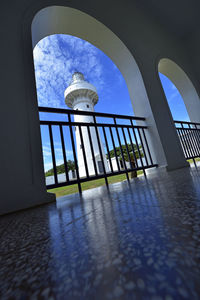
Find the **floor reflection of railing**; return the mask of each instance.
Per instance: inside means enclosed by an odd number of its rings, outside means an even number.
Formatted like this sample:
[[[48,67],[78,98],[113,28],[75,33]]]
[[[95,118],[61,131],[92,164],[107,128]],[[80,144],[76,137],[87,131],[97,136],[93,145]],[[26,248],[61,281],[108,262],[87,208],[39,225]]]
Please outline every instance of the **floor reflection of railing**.
[[[95,198],[94,195],[94,190],[89,190],[84,192],[82,197],[80,197],[76,194],[75,198],[79,199],[75,205],[66,203],[62,203],[66,200],[60,200],[60,204],[58,204],[58,211],[63,211],[59,217],[60,221],[61,231],[65,230],[66,222],[66,216],[71,228],[74,238],[69,242],[73,244],[67,246],[72,248],[74,243],[81,249],[84,246],[80,244],[83,238],[86,243],[85,247],[95,255],[95,259],[105,264],[107,260],[112,258],[114,254],[112,253],[120,253],[121,233],[123,233],[127,224],[129,223],[129,231],[131,225],[131,233],[137,235],[139,230],[148,225],[146,224],[148,213],[150,218],[156,217],[160,218],[159,208],[156,204],[156,199],[152,190],[149,194],[149,189],[145,190],[137,187],[137,183],[134,184],[134,187],[130,184],[124,182],[121,185],[119,193],[112,194],[112,186],[110,192],[104,189],[99,188],[95,189]],[[84,238],[81,236],[84,232]],[[66,209],[62,209],[66,206]]]
[[[198,225],[198,195],[199,191],[194,189],[194,180],[198,171],[194,169],[184,168],[173,172],[166,172],[158,177],[154,174],[146,178],[144,176],[133,180],[129,183],[127,181],[111,185],[109,190],[104,187],[100,187],[93,190],[84,191],[82,195],[76,194],[57,201],[57,208],[50,216],[51,229],[52,255],[53,271],[58,269],[57,280],[62,279],[59,272],[60,268],[65,275],[65,282],[69,287],[70,292],[74,297],[78,287],[82,285],[82,291],[91,288],[91,281],[96,293],[101,294],[103,288],[107,290],[112,289],[112,283],[124,285],[123,278],[129,280],[134,276],[133,283],[140,288],[134,292],[139,293],[144,282],[155,287],[157,275],[165,283],[167,279],[178,275],[177,270],[177,264],[181,262],[179,252],[187,262],[193,263],[198,239],[188,243],[190,235],[198,235],[198,227],[194,225],[193,219]],[[187,224],[187,228],[183,228],[183,224]],[[190,251],[192,251],[192,258],[190,259]],[[169,289],[167,283],[165,291]],[[140,294],[136,297],[140,299]]]

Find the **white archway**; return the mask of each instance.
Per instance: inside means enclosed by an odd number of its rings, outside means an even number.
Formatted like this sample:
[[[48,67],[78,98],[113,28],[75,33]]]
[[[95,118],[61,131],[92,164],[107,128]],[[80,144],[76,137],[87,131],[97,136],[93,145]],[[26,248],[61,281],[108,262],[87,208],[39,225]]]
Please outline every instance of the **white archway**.
[[[42,39],[48,35],[57,34],[67,34],[78,37],[87,41],[103,51],[108,56],[112,59],[121,72],[126,82],[133,105],[138,102],[142,105],[143,102],[147,106],[148,100],[141,74],[136,62],[132,55],[120,39],[110,30],[104,25],[92,17],[76,9],[70,8],[71,7],[52,6],[43,9],[37,13],[32,22],[32,35],[33,47]],[[141,115],[139,108],[134,107],[134,111],[136,115]]]
[[[171,60],[167,58],[164,58],[159,61],[158,67],[158,71],[170,79],[177,88],[179,91],[182,97],[186,107],[189,116],[191,121],[196,122],[200,122],[200,99],[197,93],[193,84],[187,75],[176,63]]]
[[[32,23],[32,39],[33,47],[42,39],[48,35],[57,34],[67,34],[78,37],[87,41],[103,51],[108,56],[109,56],[119,69],[125,79],[128,89],[134,112],[136,116],[142,116],[146,118],[146,122],[149,127],[148,137],[153,159],[160,165],[166,165],[166,160],[165,156],[155,122],[149,102],[146,91],[140,71],[134,58],[128,49],[124,44],[111,30],[91,16],[78,10],[69,7],[55,6],[50,6],[39,11],[35,16]]]

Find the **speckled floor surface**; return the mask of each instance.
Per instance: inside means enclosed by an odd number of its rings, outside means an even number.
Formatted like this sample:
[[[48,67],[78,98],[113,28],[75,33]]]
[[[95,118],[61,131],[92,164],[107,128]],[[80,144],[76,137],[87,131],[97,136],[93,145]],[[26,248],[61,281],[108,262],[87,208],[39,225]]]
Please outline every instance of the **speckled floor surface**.
[[[200,168],[187,168],[168,173],[152,174],[146,179],[141,177],[131,181],[130,185],[126,182],[111,185],[109,192],[103,187],[83,192],[82,200],[78,194],[62,198],[56,203],[5,216],[0,218],[0,299],[7,299],[142,299],[200,299]]]

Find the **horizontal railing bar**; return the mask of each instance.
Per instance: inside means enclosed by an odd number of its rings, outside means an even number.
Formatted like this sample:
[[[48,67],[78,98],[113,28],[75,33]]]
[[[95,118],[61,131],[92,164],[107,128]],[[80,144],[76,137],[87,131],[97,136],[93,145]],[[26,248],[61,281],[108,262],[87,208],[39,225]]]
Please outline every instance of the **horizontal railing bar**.
[[[185,131],[193,131],[191,130],[195,131],[199,131],[200,129],[199,127],[199,129],[197,128],[188,128],[176,127],[176,129],[180,129],[182,132],[182,130]]]
[[[104,174],[100,175],[100,174],[96,176],[84,177],[86,178],[81,178],[78,180],[72,180],[68,182],[61,182],[57,184],[46,185],[47,188],[50,189],[56,188],[59,187],[71,185],[81,183],[88,181],[90,181],[105,178],[105,176]],[[155,167],[158,167],[158,164],[152,164],[154,165],[149,165],[147,166],[130,169],[122,171],[119,171],[111,173],[106,173],[106,177],[110,177],[113,176],[127,173],[131,172],[136,171],[147,169]]]
[[[195,156],[186,157],[186,161],[187,160],[195,158],[199,158],[200,156],[199,155],[195,155]]]
[[[76,122],[58,121],[47,121],[41,120],[40,123],[42,125],[54,125],[58,126],[60,125],[67,126],[69,125],[74,126],[78,126],[95,127],[116,127],[133,128],[141,128],[146,129],[149,127],[145,126],[132,125],[120,124],[98,123],[94,124],[96,123]]]
[[[102,113],[87,111],[73,110],[57,108],[41,107],[42,106],[38,107],[39,111],[40,112],[57,113],[65,114],[80,115],[86,115],[100,117],[105,117],[112,118],[114,117],[118,119],[129,119],[127,120],[133,119],[131,120],[145,121],[145,118],[143,117],[139,117],[123,115],[113,114],[106,113]]]
[[[174,120],[174,123],[187,124],[189,124],[200,125],[200,123],[193,122],[183,121],[178,121]]]
[[[185,158],[186,160],[195,158],[199,158],[199,155],[194,155],[196,156],[186,156]]]

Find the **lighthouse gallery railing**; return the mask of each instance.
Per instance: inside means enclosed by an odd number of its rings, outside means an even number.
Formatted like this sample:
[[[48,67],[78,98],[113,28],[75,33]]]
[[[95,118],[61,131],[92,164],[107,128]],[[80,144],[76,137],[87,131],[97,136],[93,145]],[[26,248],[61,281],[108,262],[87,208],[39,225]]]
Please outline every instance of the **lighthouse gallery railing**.
[[[107,186],[108,184],[108,177],[125,173],[128,181],[129,177],[128,173],[143,170],[144,174],[146,169],[158,166],[153,161],[148,143],[148,139],[146,133],[148,129],[146,125],[138,125],[138,123],[145,121],[145,118],[122,115],[92,112],[43,107],[39,107],[39,113],[50,113],[52,118],[53,115],[64,114],[66,117],[66,121],[40,120],[41,129],[46,126],[49,136],[50,149],[52,160],[54,182],[46,185],[48,189],[75,184],[78,184],[79,192],[81,192],[81,183],[97,179],[104,178]],[[64,167],[65,180],[60,181],[57,170],[58,166],[56,161],[55,140],[55,136],[52,131],[56,127],[59,132],[59,136]],[[79,130],[84,164],[85,172],[85,177],[80,177],[79,173],[79,164],[77,156],[77,148],[75,134],[75,130]],[[87,157],[83,135],[83,128],[87,128],[87,131],[94,170],[94,174],[90,174],[88,166]],[[75,173],[75,178],[70,178],[69,173],[68,160],[66,146],[69,142],[71,144]],[[101,173],[97,167],[97,161],[95,156],[91,132],[96,135],[96,139],[98,143],[99,151],[99,160],[101,163]],[[73,122],[73,115],[90,116],[93,118],[93,122]],[[105,150],[106,160],[104,156],[101,145],[101,140],[103,140]],[[68,140],[64,137],[65,131],[68,131]],[[133,123],[137,121],[137,125]],[[106,122],[101,122],[106,119]]]

